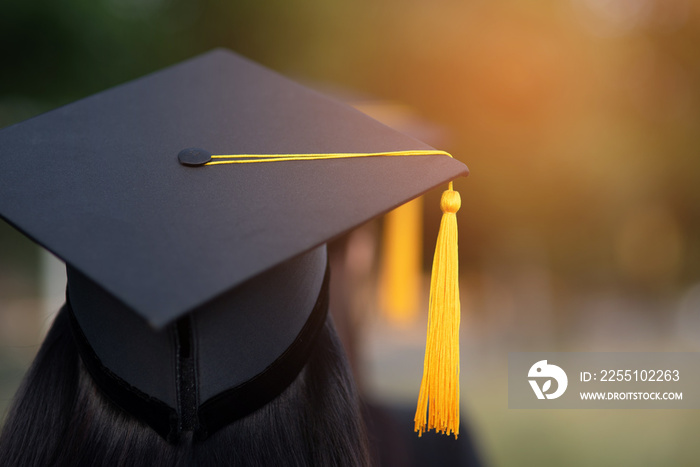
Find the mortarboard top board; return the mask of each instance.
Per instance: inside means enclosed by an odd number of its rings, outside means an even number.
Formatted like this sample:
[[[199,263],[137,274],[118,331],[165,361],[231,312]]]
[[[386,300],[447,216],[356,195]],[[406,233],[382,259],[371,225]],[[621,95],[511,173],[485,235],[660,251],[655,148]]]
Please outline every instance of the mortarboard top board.
[[[191,313],[203,310],[242,286],[296,261],[302,273],[318,262],[318,247],[355,227],[467,172],[465,165],[423,143],[399,133],[342,104],[333,101],[229,51],[216,50],[57,109],[0,131],[0,216],[67,263],[70,281],[98,294],[102,299],[136,314],[156,333]],[[210,155],[280,155],[401,153],[408,150],[418,154],[405,157],[367,157],[201,166],[202,162],[227,162]],[[88,323],[90,313],[78,313],[84,317],[80,327],[109,331],[109,326]],[[304,320],[285,332],[298,335]],[[129,315],[122,320],[136,327],[139,320]],[[316,291],[321,281],[315,273],[310,276]],[[271,295],[278,286],[268,285]]]

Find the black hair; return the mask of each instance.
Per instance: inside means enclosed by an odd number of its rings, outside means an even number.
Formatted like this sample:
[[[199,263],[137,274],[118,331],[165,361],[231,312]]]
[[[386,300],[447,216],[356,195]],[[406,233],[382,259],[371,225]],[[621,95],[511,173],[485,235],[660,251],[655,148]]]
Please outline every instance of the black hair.
[[[149,427],[113,404],[102,395],[83,366],[70,330],[69,317],[64,309],[57,316],[15,398],[0,436],[0,465],[9,467],[57,465],[86,466],[116,465],[125,466],[147,465],[151,466],[284,465],[356,466],[369,464],[365,427],[360,414],[358,398],[346,358],[329,316],[319,336],[315,349],[298,377],[280,396],[245,418],[235,421],[203,441],[197,441],[187,433],[176,444],[169,444]]]

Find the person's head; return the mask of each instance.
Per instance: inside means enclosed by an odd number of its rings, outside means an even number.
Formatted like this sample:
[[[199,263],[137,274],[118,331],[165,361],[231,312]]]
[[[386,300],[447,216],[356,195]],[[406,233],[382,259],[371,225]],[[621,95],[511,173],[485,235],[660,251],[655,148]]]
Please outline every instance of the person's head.
[[[368,463],[365,435],[354,386],[343,351],[326,311],[328,290],[325,246],[282,264],[249,281],[159,332],[137,317],[123,318],[124,306],[87,278],[69,269],[68,301],[59,313],[15,399],[0,437],[0,465],[362,465]],[[247,320],[262,328],[257,336],[246,337],[238,329]],[[278,356],[269,362],[259,355],[267,350]],[[297,330],[290,330],[295,320],[285,316],[296,313]],[[282,329],[269,321],[287,320]],[[270,333],[278,335],[270,341],[260,337]],[[262,340],[263,350],[253,341]]]

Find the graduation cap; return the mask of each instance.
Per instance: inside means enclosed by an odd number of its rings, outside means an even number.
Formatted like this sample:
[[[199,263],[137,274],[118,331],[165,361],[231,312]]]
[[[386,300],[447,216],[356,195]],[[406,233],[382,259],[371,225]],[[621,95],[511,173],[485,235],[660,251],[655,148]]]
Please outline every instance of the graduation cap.
[[[106,396],[170,440],[186,429],[204,437],[272,400],[292,382],[304,364],[327,309],[326,242],[438,186],[467,173],[466,166],[443,152],[388,128],[346,105],[340,104],[226,50],[216,50],[57,109],[0,131],[0,216],[67,263],[69,282],[67,297],[75,337],[85,366]],[[419,433],[425,428],[425,412],[430,399],[429,428],[456,432],[453,410],[441,409],[444,399],[454,406],[458,397],[458,353],[452,345],[445,365],[439,346],[458,337],[459,310],[456,262],[456,213],[460,198],[449,186],[442,199],[444,215],[431,284],[431,315],[425,371],[416,423]],[[436,383],[447,375],[450,385]],[[445,319],[442,308],[454,314]]]

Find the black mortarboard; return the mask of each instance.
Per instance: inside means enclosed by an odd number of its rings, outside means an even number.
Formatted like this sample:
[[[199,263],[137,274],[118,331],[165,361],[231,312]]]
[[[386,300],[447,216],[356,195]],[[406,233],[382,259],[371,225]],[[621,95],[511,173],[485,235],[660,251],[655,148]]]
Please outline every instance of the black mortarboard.
[[[282,390],[300,370],[306,350],[298,351],[298,363],[277,361],[310,337],[305,334],[314,310],[323,306],[325,250],[318,247],[353,228],[437,186],[467,173],[465,165],[418,141],[394,131],[359,112],[324,97],[228,51],[217,50],[87,98],[0,131],[0,216],[66,262],[69,274],[69,296],[81,354],[96,382],[104,389],[112,376],[134,394],[108,394],[166,436],[189,426],[179,400],[189,390],[198,410],[217,400],[217,415],[204,434],[257,408]],[[206,162],[230,162],[224,155],[305,155],[294,161],[199,166]],[[271,392],[260,397],[260,386],[233,395],[244,401],[237,404],[222,396],[252,381],[266,380],[259,375],[266,374]],[[169,368],[185,352],[196,368]],[[259,310],[249,298],[269,295],[268,312]],[[404,150],[419,154],[401,157],[344,157],[380,153],[401,156]],[[183,385],[179,380],[202,370],[202,378]],[[310,155],[343,154],[339,159],[310,157]],[[247,305],[227,310],[229,300]],[[250,347],[238,343],[257,340],[264,344]]]

